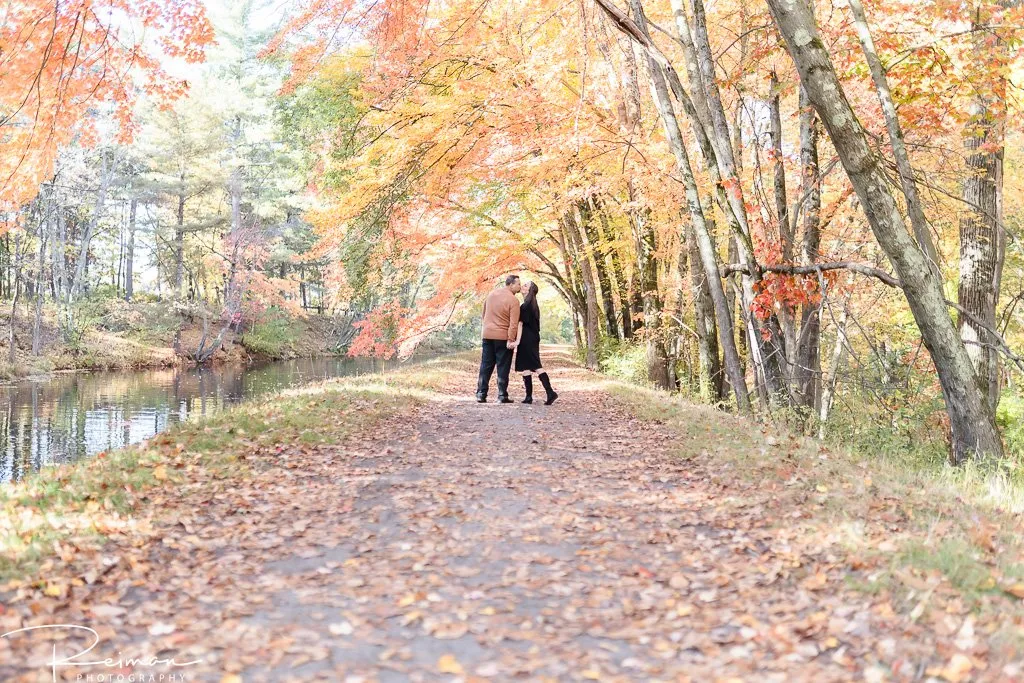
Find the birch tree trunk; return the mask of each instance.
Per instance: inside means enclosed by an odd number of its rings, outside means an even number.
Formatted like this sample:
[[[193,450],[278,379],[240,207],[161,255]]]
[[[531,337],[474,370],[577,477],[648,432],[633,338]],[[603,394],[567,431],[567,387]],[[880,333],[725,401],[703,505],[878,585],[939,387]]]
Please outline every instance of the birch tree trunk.
[[[594,277],[591,269],[589,260],[584,252],[582,238],[576,216],[571,210],[563,217],[563,227],[569,239],[573,244],[582,277],[585,303],[584,318],[584,327],[586,343],[586,367],[595,371],[598,367],[597,353],[599,308],[597,301],[597,294]]]
[[[805,197],[802,206],[803,214],[801,248],[801,260],[804,265],[812,265],[818,261],[820,240],[820,175],[817,144],[818,138],[818,126],[816,116],[802,86],[799,94],[800,120],[801,197]],[[820,304],[809,303],[803,306],[794,373],[794,393],[798,405],[808,408],[817,408],[821,395],[820,330]]]
[[[844,303],[842,313],[837,325],[836,341],[828,371],[828,375],[823,382],[823,390],[819,412],[818,439],[824,439],[826,432],[826,426],[831,410],[837,383],[838,374],[845,362],[848,343],[846,335],[846,330],[849,308],[848,299]]]
[[[782,261],[787,264],[793,262],[795,237],[790,223],[784,160],[783,159],[780,87],[776,72],[773,70],[770,77],[770,99],[769,103],[770,121],[771,154],[773,170],[773,185],[777,224],[782,250]],[[794,308],[783,301],[778,317],[782,328],[785,341],[786,359],[785,377],[795,379],[796,352],[797,342]]]
[[[1006,233],[1003,223],[1003,172],[1006,99],[1008,73],[1003,65],[995,75],[990,91],[980,82],[976,88],[965,133],[967,168],[962,187],[962,197],[965,205],[959,224],[960,248],[960,280],[958,290],[958,304],[971,315],[959,314],[957,324],[987,404],[993,414],[998,406],[1001,389],[997,341],[986,328],[996,329],[996,307],[999,297],[1005,252]],[[991,38],[990,17],[984,16],[979,6],[973,21],[975,50],[979,63],[1006,65],[1009,49],[1005,40],[996,33],[994,44],[987,44]],[[985,77],[978,73],[979,81]]]
[[[600,207],[595,198],[588,200],[589,208],[588,215],[590,219],[585,224],[586,235],[591,248],[594,267],[601,292],[601,298],[607,335],[616,339],[620,337],[613,297],[611,279],[606,251],[605,233],[601,228],[600,221],[604,219],[600,214]]]
[[[851,11],[854,17],[854,25],[876,89],[876,93],[883,112],[898,171],[900,176],[900,181],[912,227],[918,243],[933,266],[938,269],[937,254],[917,191],[916,181],[904,140],[904,135],[897,114],[890,90],[885,70],[874,46],[864,10],[860,0],[849,0]]]
[[[48,238],[51,231],[51,225],[52,199],[47,204],[46,212],[40,222],[39,233],[39,247],[37,269],[34,277],[36,293],[32,343],[32,355],[38,357],[42,350],[42,312],[45,289],[44,278]]]
[[[82,287],[87,274],[89,249],[97,227],[104,214],[106,206],[106,197],[113,172],[111,167],[115,165],[114,159],[109,162],[104,152],[102,159],[100,182],[92,215],[86,225],[80,244],[75,271],[70,284],[68,294],[69,311],[72,303]]]
[[[13,265],[14,272],[13,289],[13,294],[9,319],[8,348],[8,361],[12,366],[16,361],[16,341],[15,334],[17,307],[19,302],[23,264],[23,256],[21,247],[22,241],[20,231],[15,233],[14,238]]]
[[[745,380],[741,372],[739,357],[736,347],[731,317],[727,308],[716,248],[712,240],[700,200],[699,192],[672,103],[669,97],[668,85],[662,67],[649,55],[647,61],[655,104],[659,111],[665,132],[674,155],[685,187],[687,208],[697,240],[702,264],[707,277],[714,305],[720,342],[725,358],[726,371],[737,401],[738,410],[743,413],[749,413],[751,408]],[[634,15],[639,28],[646,36],[646,22],[638,0],[633,0]]]
[[[951,462],[959,464],[972,457],[998,457],[1002,455],[1002,443],[992,415],[976,382],[972,364],[948,311],[941,282],[929,259],[909,232],[888,185],[878,159],[869,146],[865,132],[848,101],[827,51],[818,33],[811,13],[804,0],[765,0],[798,70],[803,87],[826,129],[856,192],[877,240],[893,265],[901,281],[907,301],[937,370],[950,420],[952,441]]]
[[[186,200],[184,183],[186,179],[183,172],[180,179],[181,185],[177,198],[177,208],[174,238],[174,286],[175,298],[180,300],[182,296],[184,273],[184,261],[183,257],[184,243],[184,213]]]
[[[136,224],[137,218],[137,210],[138,200],[133,197],[130,203],[128,232],[126,248],[125,263],[125,300],[129,302],[133,300],[133,274]]]
[[[692,228],[686,231],[686,243],[683,248],[688,251],[689,257],[691,288],[695,313],[695,326],[698,340],[699,378],[700,394],[703,401],[712,402],[724,399],[725,395],[718,345],[714,306],[711,296],[710,284],[702,263],[695,232]]]

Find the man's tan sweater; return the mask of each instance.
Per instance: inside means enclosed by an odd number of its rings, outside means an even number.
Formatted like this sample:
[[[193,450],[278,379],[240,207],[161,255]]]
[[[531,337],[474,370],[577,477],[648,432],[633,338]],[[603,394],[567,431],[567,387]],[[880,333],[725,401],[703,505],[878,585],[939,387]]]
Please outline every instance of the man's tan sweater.
[[[520,312],[520,302],[508,287],[502,287],[491,292],[484,301],[482,339],[515,341],[517,337]]]

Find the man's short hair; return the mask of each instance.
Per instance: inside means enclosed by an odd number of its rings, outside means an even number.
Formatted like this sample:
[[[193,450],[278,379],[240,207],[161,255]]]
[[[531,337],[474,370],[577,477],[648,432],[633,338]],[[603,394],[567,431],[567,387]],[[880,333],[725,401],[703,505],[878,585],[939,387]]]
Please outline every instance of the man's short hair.
[[[520,275],[510,274],[505,279],[505,286],[511,286],[516,281],[520,279]]]

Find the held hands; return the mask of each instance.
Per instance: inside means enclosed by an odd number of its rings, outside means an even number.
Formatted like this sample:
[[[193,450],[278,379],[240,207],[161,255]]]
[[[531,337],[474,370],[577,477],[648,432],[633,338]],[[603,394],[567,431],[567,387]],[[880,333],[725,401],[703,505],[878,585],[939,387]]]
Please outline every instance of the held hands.
[[[507,349],[512,350],[516,348],[518,344],[518,341],[507,341]]]

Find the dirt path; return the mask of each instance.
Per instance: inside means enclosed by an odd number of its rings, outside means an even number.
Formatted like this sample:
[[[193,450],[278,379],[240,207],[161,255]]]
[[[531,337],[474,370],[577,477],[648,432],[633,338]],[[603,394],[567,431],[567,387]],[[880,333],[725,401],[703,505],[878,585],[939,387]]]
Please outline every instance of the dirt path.
[[[882,677],[874,662],[895,660],[918,647],[915,633],[879,634],[885,623],[864,595],[854,601],[817,569],[836,558],[802,556],[788,529],[768,526],[776,514],[754,489],[724,489],[707,477],[703,467],[674,456],[673,433],[628,415],[583,371],[565,368],[553,372],[561,397],[554,407],[473,403],[471,376],[453,376],[449,388],[416,411],[343,446],[298,452],[285,447],[273,466],[248,483],[228,482],[214,493],[182,492],[191,504],[162,531],[163,543],[109,551],[132,565],[132,573],[96,576],[47,613],[46,622],[89,625],[104,639],[93,654],[200,660],[189,667],[135,667],[136,673],[173,673],[186,681],[386,680],[450,680],[453,676],[497,680],[669,680],[834,681]],[[10,668],[3,680],[50,680],[37,662],[48,661],[51,638],[34,636],[1,653]],[[117,668],[62,669],[67,676],[115,672]],[[8,607],[8,616],[34,609],[24,600]]]

